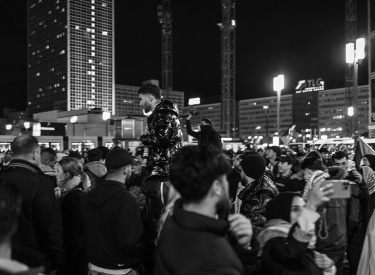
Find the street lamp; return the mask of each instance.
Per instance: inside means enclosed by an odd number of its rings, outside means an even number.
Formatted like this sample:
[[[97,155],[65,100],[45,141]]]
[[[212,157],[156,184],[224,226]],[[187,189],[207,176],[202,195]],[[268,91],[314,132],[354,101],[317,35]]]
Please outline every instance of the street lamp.
[[[12,129],[12,124],[7,124],[6,126],[6,130],[9,131]]]
[[[361,63],[365,56],[365,38],[360,38],[356,40],[356,46],[354,43],[350,43],[346,44],[346,63],[348,63],[348,66],[354,66],[354,78],[352,106],[352,119],[354,126],[353,130],[355,140],[358,135],[358,64],[362,64]],[[348,109],[348,116],[349,114],[349,107]]]
[[[26,130],[26,133],[30,127],[30,122],[24,122],[24,126]]]
[[[102,115],[103,115],[103,120],[107,121],[106,122],[106,135],[109,136],[110,136],[108,129],[108,120],[110,119],[111,115],[111,113],[107,111],[104,111]]]
[[[280,102],[281,92],[283,88],[284,90],[284,75],[278,75],[278,76],[273,78],[273,90],[277,92],[277,132],[280,132]]]
[[[76,116],[72,116],[70,120],[71,124],[72,122],[73,128],[73,136],[75,136],[75,124],[77,123],[78,119],[78,117]]]

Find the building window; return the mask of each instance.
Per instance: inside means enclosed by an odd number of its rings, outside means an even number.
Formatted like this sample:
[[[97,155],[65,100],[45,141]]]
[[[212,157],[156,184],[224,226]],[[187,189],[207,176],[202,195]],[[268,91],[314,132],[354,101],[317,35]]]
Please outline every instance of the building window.
[[[37,74],[36,72],[36,76],[40,76],[40,75],[39,71]]]
[[[59,55],[65,54],[65,50],[61,50],[59,54],[61,54]]]
[[[102,34],[104,35],[108,35],[108,32],[107,31],[103,31]]]

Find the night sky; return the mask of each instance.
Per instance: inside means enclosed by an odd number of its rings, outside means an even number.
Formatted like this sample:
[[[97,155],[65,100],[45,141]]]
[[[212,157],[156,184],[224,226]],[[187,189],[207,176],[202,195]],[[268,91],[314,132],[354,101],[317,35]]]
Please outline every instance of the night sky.
[[[345,0],[237,0],[236,5],[237,26],[236,33],[236,100],[276,95],[272,86],[273,77],[279,74],[285,74],[285,87],[283,94],[292,94],[299,80],[322,78],[325,82],[326,89],[345,87]],[[222,19],[220,0],[172,0],[173,34],[173,90],[184,91],[186,100],[191,97],[220,96],[220,28],[215,24]],[[157,6],[162,4],[162,0],[115,0],[115,53],[116,83],[137,86],[147,79],[161,79],[161,26],[158,21]],[[1,5],[0,18],[0,76],[1,92],[0,109],[7,108],[26,109],[27,103],[27,0],[0,0]],[[357,29],[358,37],[367,37],[367,13],[365,0],[358,0]],[[359,85],[368,84],[368,64],[366,58],[359,68]]]

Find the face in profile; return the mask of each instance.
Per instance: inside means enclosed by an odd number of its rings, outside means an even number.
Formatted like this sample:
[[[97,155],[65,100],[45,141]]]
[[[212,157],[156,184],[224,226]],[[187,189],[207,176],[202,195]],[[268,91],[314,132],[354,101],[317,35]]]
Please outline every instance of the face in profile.
[[[231,207],[231,203],[229,195],[229,186],[226,175],[225,175],[218,177],[218,180],[223,189],[222,195],[216,205],[217,215],[218,213],[220,217],[221,215],[222,214],[226,214],[230,212]]]
[[[292,224],[296,223],[299,216],[305,204],[304,200],[301,197],[297,196],[293,198],[291,209],[290,218],[291,224]]]
[[[139,106],[143,108],[145,112],[146,113],[150,113],[148,112],[152,111],[152,107],[150,99],[151,98],[149,94],[139,94],[139,97],[140,101]]]

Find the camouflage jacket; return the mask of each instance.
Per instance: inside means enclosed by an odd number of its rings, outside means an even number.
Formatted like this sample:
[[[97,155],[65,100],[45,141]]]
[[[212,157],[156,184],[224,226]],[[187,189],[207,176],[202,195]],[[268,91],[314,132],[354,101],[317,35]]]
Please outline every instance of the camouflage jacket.
[[[169,168],[172,161],[172,158],[179,148],[183,147],[183,135],[180,127],[179,114],[177,106],[168,100],[162,99],[160,103],[155,108],[147,119],[147,124],[145,134],[140,137],[141,142],[149,149],[147,168],[147,178],[156,177],[162,177],[169,176]]]

